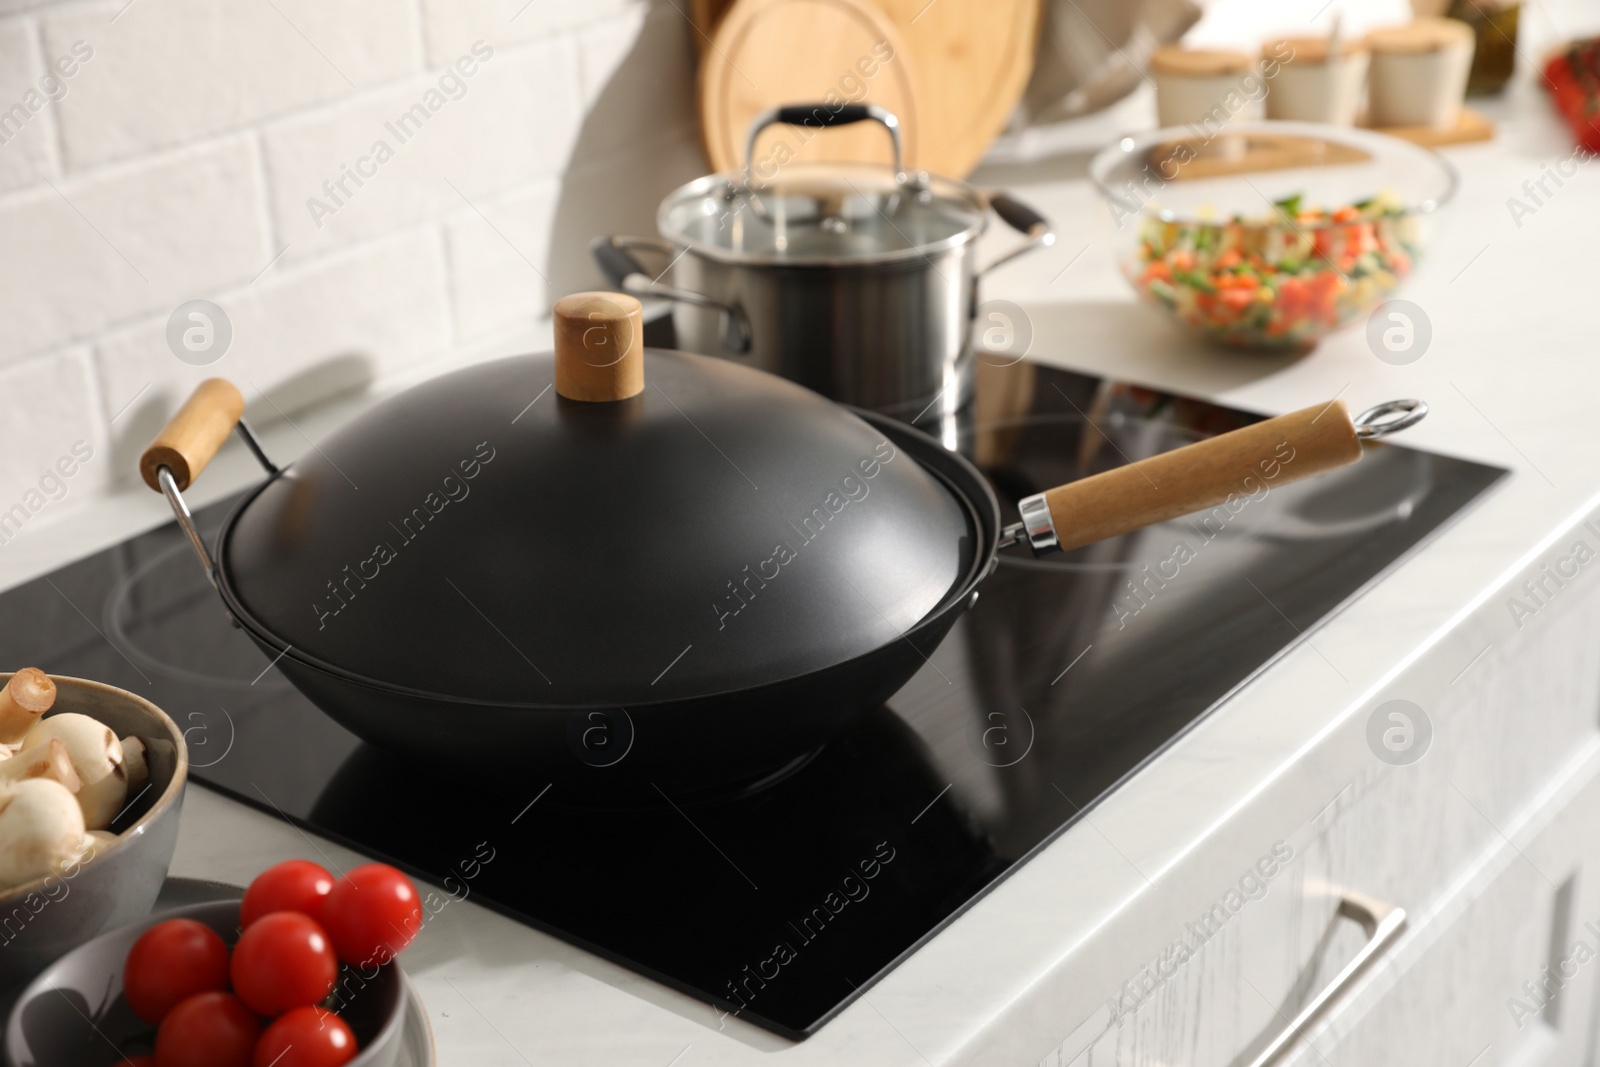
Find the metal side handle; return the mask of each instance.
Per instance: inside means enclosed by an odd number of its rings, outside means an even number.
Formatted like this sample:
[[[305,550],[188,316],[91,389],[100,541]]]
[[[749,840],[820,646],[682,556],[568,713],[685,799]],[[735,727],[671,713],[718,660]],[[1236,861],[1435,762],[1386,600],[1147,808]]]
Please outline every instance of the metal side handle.
[[[999,257],[977,270],[975,280],[982,278],[1004,264],[1031,251],[1055,244],[1055,236],[1051,222],[1035,209],[1007,193],[994,191],[988,195],[988,203],[991,210],[1011,228],[1024,236],[1026,240],[1003,253]]]
[[[1408,918],[1402,908],[1347,891],[1342,897],[1337,913],[1340,917],[1359,923],[1368,937],[1365,945],[1316,997],[1312,1000],[1256,1058],[1250,1062],[1249,1067],[1269,1067],[1279,1059],[1288,1048],[1305,1035],[1331,1004],[1349,989],[1374,960],[1391,946],[1405,927]]]
[[[594,259],[611,284],[635,296],[650,296],[693,305],[720,312],[722,316],[722,345],[729,352],[743,354],[749,351],[751,343],[751,329],[742,309],[697,292],[663,284],[651,277],[631,254],[634,249],[646,249],[671,257],[681,254],[671,243],[656,239],[618,235],[596,237],[589,246]]]

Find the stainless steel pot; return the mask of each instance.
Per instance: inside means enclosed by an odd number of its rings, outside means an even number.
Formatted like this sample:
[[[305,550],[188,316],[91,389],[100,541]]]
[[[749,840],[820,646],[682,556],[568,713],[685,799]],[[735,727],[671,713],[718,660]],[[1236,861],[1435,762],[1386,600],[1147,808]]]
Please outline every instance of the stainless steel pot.
[[[961,407],[970,396],[973,360],[972,331],[980,279],[999,264],[1055,240],[1048,220],[1004,193],[983,193],[963,183],[903,168],[899,122],[878,105],[776,107],[757,117],[748,134],[746,171],[707,176],[680,188],[663,201],[656,220],[663,239],[611,235],[594,241],[593,254],[612,283],[637,295],[672,299],[679,348],[730,359],[786,377],[833,399],[910,421],[930,422]],[[784,124],[810,130],[867,120],[881,123],[893,139],[895,167],[847,164],[788,164],[785,142],[763,159],[752,156],[759,134],[769,125]],[[977,264],[976,242],[988,227],[990,210],[1027,239],[986,266]],[[640,249],[660,253],[666,266],[653,276],[632,255]],[[670,270],[671,285],[658,280]]]

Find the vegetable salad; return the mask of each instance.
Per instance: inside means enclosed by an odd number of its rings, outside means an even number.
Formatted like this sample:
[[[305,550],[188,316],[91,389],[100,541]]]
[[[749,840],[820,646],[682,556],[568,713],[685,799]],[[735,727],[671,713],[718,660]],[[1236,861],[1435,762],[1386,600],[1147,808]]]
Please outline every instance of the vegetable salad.
[[[1332,210],[1304,205],[1298,195],[1275,203],[1273,213],[1252,219],[1237,215],[1227,221],[1166,221],[1150,216],[1143,221],[1129,274],[1138,291],[1208,337],[1227,344],[1255,347],[1301,347],[1361,316],[1392,294],[1411,270],[1419,249],[1416,220],[1393,195],[1382,194]]]

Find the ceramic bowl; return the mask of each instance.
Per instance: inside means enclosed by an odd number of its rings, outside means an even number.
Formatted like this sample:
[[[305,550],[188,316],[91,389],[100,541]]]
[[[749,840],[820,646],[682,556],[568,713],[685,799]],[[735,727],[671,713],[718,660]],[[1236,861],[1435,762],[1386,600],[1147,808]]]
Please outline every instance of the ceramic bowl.
[[[1383,133],[1316,123],[1264,121],[1166,129],[1120,140],[1094,157],[1089,173],[1111,211],[1120,268],[1140,296],[1196,335],[1236,348],[1307,349],[1335,330],[1362,321],[1399,291],[1428,252],[1439,218],[1457,188],[1456,172],[1437,152]],[[1400,363],[1405,355],[1390,342],[1410,334],[1378,333]]]
[[[130,947],[147,929],[166,919],[186,918],[201,922],[216,930],[231,947],[238,939],[239,902],[233,900],[190,905],[155,914],[104,934],[71,951],[39,974],[20,995],[8,1020],[5,1038],[7,1061],[12,1067],[110,1067],[123,1057],[151,1051],[152,1028],[132,1012],[122,995],[122,970]],[[340,1014],[357,1037],[361,1050],[345,1067],[393,1067],[401,1052],[406,1008],[405,983],[398,964],[390,963],[370,975],[343,968],[336,993],[341,1002]]]
[[[93,681],[53,676],[58,694],[49,715],[73,711],[106,723],[119,737],[138,736],[146,744],[150,781],[119,816],[112,829],[119,833],[116,842],[98,848],[92,859],[0,894],[0,989],[14,989],[58,957],[99,934],[145,915],[157,897],[174,853],[188,769],[187,745],[176,723],[158,707],[131,692]],[[0,673],[0,687],[10,680],[10,673]]]

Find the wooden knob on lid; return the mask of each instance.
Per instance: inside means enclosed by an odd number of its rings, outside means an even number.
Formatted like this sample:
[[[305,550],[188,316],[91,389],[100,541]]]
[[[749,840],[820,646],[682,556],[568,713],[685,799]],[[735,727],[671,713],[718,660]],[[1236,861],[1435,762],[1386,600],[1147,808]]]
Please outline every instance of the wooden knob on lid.
[[[554,306],[555,382],[558,395],[576,401],[602,402],[622,400],[639,394],[644,389],[642,304],[630,295],[607,292],[585,292],[562,297]]]

